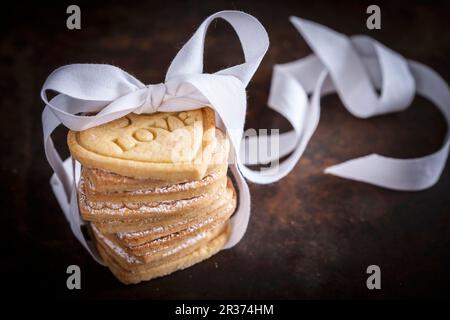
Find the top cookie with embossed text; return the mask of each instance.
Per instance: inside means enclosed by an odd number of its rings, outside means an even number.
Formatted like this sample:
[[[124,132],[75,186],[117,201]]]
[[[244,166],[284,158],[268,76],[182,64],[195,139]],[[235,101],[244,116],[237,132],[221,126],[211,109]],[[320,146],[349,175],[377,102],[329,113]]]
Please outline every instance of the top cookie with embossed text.
[[[125,176],[143,178],[162,179],[167,181],[183,179],[190,180],[198,180],[203,178],[209,165],[216,145],[215,128],[215,115],[213,110],[208,107],[175,113],[160,112],[152,114],[131,114],[108,123],[82,131],[69,131],[67,140],[70,151],[73,157],[86,167],[101,169]]]

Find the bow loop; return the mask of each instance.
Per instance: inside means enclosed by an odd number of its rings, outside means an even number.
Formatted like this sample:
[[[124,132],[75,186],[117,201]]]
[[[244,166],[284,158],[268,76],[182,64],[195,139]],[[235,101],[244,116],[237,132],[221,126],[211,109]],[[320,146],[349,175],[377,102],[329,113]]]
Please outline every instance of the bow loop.
[[[120,68],[111,65],[101,64],[70,64],[59,68],[52,72],[46,80],[41,91],[41,97],[47,105],[49,104],[46,94],[47,90],[52,90],[70,97],[77,99],[89,101],[113,101],[119,97],[137,89],[145,87],[144,84]]]
[[[212,21],[218,18],[224,19],[233,27],[240,41],[243,50],[245,61],[244,63],[221,70],[215,73],[222,75],[231,75],[241,80],[245,88],[255,72],[268,49],[269,43],[267,32],[258,20],[254,17],[243,12],[229,11],[225,10],[214,14],[207,18],[200,26],[191,38],[176,55],[169,68],[166,75],[166,81],[175,77],[199,74],[203,74],[203,54],[205,38],[208,28]]]

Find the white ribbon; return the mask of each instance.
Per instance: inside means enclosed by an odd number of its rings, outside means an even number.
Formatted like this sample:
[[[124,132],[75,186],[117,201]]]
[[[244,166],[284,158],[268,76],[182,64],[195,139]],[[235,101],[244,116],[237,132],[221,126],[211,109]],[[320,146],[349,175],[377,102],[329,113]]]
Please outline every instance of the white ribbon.
[[[230,165],[239,190],[239,206],[232,218],[232,235],[225,248],[230,248],[239,242],[247,228],[250,212],[250,194],[245,178],[257,183],[269,183],[279,180],[291,171],[300,158],[317,126],[320,116],[320,97],[336,91],[347,109],[355,116],[365,118],[381,114],[403,110],[409,106],[416,91],[436,104],[443,113],[450,127],[450,91],[447,85],[434,71],[419,63],[407,60],[371,38],[363,36],[346,37],[327,28],[295,17],[290,19],[312,48],[314,55],[289,63],[275,66],[268,106],[286,117],[295,129],[280,136],[280,152],[269,155],[261,161],[277,161],[280,156],[290,156],[277,166],[261,171],[251,170],[244,165],[242,148],[249,143],[255,143],[255,137],[247,139],[241,144],[246,108],[245,88],[262,60],[269,43],[266,31],[254,17],[238,11],[222,11],[207,18],[179,52],[168,69],[164,83],[147,86],[121,69],[110,65],[80,64],[64,66],[54,71],[44,83],[41,94],[46,106],[42,116],[46,156],[55,173],[50,180],[53,190],[76,237],[98,262],[102,263],[94,245],[85,239],[80,229],[84,223],[79,214],[76,196],[76,185],[79,178],[80,164],[70,158],[63,162],[53,145],[51,134],[61,123],[73,130],[82,130],[103,124],[131,113],[171,112],[194,109],[207,104],[216,110],[221,128],[226,130],[230,139],[235,162]],[[419,190],[431,187],[439,178],[448,156],[449,140],[448,134],[442,148],[429,156],[413,159],[393,159],[374,154],[345,162],[326,169],[327,173],[396,190]],[[235,29],[244,51],[245,63],[210,74],[203,73],[203,53],[205,36],[209,23],[217,18],[225,19]],[[48,101],[47,90],[57,91],[57,96]],[[98,112],[93,116],[79,115],[90,112]],[[381,89],[381,96],[377,94],[376,89]]]
[[[280,153],[276,155],[271,154],[261,160],[265,162],[275,161],[280,157],[291,154],[279,167],[273,167],[264,171],[264,175],[250,174],[243,168],[243,175],[256,183],[269,183],[279,180],[291,171],[302,155],[319,122],[320,114],[320,96],[336,92],[349,112],[357,117],[366,118],[382,114],[401,111],[410,106],[416,92],[434,103],[444,115],[450,129],[450,91],[448,85],[436,72],[424,65],[404,58],[370,37],[364,36],[347,37],[321,25],[292,16],[291,21],[307,42],[314,53],[302,59],[274,67],[271,89],[268,105],[289,120],[294,130],[280,135]],[[437,182],[444,168],[448,155],[450,141],[448,133],[442,146],[438,151],[427,156],[411,159],[396,159],[373,154],[353,159],[326,169],[326,173],[391,189],[406,191],[415,191],[429,188]],[[248,137],[244,144],[255,143],[255,137]],[[241,155],[243,155],[242,149],[249,146],[242,144]],[[377,94],[376,89],[381,90],[381,95]]]

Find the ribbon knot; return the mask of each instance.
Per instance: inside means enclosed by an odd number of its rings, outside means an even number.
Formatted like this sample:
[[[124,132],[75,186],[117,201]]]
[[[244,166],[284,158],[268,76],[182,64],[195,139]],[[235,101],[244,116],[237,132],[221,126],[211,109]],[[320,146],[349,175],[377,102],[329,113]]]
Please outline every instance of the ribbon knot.
[[[160,83],[156,84],[147,85],[141,90],[145,90],[145,100],[143,104],[134,111],[134,113],[139,114],[144,113],[148,113],[148,114],[157,112],[159,107],[163,102],[166,95],[166,91],[167,91],[165,83]]]

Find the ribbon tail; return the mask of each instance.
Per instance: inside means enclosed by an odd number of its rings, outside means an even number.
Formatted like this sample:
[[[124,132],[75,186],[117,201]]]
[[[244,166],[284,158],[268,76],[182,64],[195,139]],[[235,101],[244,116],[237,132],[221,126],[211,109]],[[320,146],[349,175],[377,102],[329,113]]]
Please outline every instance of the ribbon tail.
[[[337,176],[343,178],[366,183],[389,189],[401,191],[420,191],[432,187],[438,180],[445,166],[446,158],[448,151],[448,143],[445,148],[434,154],[425,158],[409,159],[398,159],[385,157],[377,154],[373,154],[357,158],[326,168],[325,173]]]

